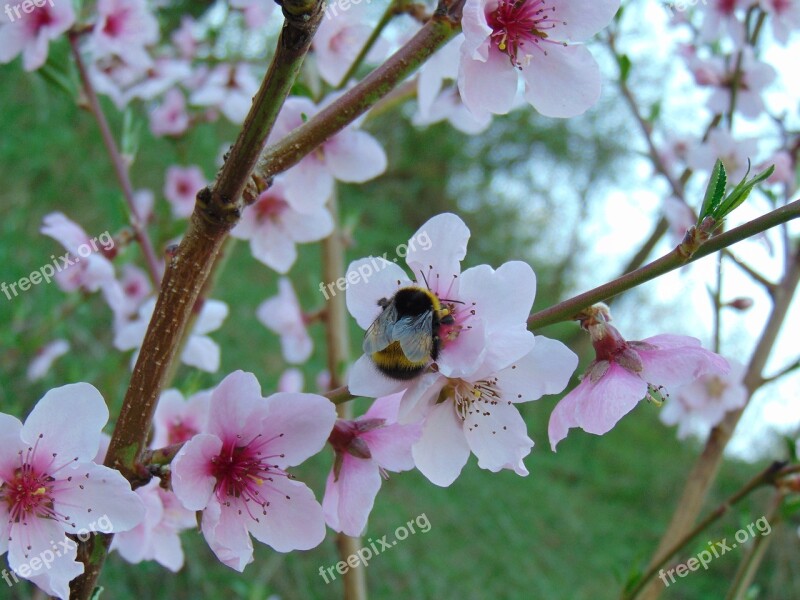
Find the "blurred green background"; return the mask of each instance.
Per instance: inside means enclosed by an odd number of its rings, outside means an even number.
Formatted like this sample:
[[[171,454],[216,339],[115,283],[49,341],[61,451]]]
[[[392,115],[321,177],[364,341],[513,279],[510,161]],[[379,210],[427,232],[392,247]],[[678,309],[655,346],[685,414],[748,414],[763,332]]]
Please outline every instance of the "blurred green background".
[[[393,475],[380,492],[365,537],[377,539],[424,513],[432,527],[427,533],[416,533],[371,561],[366,577],[373,598],[517,598],[590,599],[617,597],[629,574],[648,560],[671,513],[688,468],[698,453],[697,443],[680,443],[658,420],[655,406],[643,405],[603,438],[574,431],[555,454],[548,449],[546,427],[556,396],[521,406],[536,446],[526,461],[530,477],[479,470],[473,457],[458,480],[446,490],[433,486],[416,472]],[[597,111],[567,122],[542,119],[525,110],[497,120],[485,135],[467,138],[443,123],[423,130],[412,128],[395,110],[368,122],[366,127],[384,143],[390,164],[387,174],[364,186],[339,186],[343,223],[353,229],[347,260],[392,251],[433,214],[455,210],[473,231],[466,266],[518,258],[532,262],[539,282],[535,309],[543,308],[563,297],[575,280],[574,261],[584,245],[578,230],[591,202],[599,202],[629,164],[632,153],[627,115],[607,97]],[[18,63],[0,66],[0,281],[13,282],[44,264],[61,247],[38,232],[45,214],[60,210],[93,235],[126,227],[126,210],[92,116],[36,74],[23,74]],[[64,295],[55,284],[39,285],[12,301],[0,296],[0,410],[22,417],[48,389],[71,382],[88,381],[101,391],[115,415],[127,386],[130,355],[112,349],[111,313],[99,296]],[[240,575],[218,563],[196,531],[182,535],[188,561],[177,576],[152,563],[131,566],[112,554],[101,580],[113,600],[221,598],[263,600],[274,594],[284,599],[340,597],[340,580],[327,585],[317,572],[338,562],[332,533],[316,550],[281,555],[258,543],[254,562]],[[254,371],[268,394],[285,367],[275,336],[255,322],[255,308],[276,290],[277,275],[253,259],[246,244],[237,243],[213,296],[228,303],[232,313],[213,338],[222,346],[222,369],[212,376],[181,366],[174,383],[186,393],[214,385],[230,370]],[[133,113],[144,125],[132,176],[135,186],[155,191],[157,220],[149,229],[159,251],[182,232],[186,222],[174,222],[162,193],[165,169],[172,164],[199,164],[210,179],[222,143],[234,140],[237,129],[224,123],[200,125],[178,142],[151,138],[140,110]],[[768,554],[756,580],[759,599],[800,598],[799,544],[793,525],[774,528]],[[738,549],[712,562],[708,571],[693,573],[665,590],[664,598],[694,600],[722,597],[744,553]],[[322,308],[319,244],[300,246],[300,258],[290,275],[306,311]],[[754,494],[680,556],[685,559],[763,515],[771,495],[765,491]],[[28,383],[24,373],[38,348],[57,337],[67,338],[73,347],[40,382]],[[706,506],[714,507],[765,465],[727,462]],[[321,496],[332,457],[323,453],[294,471]],[[319,324],[312,326],[316,352],[303,368],[309,392],[325,363],[324,338]],[[35,589],[24,582],[7,589],[0,581],[0,598],[35,598]],[[543,331],[549,336],[574,339],[575,326],[563,325]],[[103,102],[118,136],[123,122],[110,103]],[[351,322],[354,359],[363,333]],[[139,261],[138,250],[131,246],[118,261]],[[53,49],[63,57],[63,43]]]

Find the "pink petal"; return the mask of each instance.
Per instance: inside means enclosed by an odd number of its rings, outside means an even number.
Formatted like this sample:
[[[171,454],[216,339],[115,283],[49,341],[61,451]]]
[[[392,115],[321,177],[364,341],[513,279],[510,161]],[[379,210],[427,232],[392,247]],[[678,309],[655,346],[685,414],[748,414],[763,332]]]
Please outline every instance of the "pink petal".
[[[619,8],[620,0],[553,0],[555,26],[548,33],[551,39],[562,41],[586,41],[608,25]]]
[[[239,445],[244,445],[263,432],[262,421],[266,413],[266,405],[261,394],[261,386],[253,373],[237,370],[224,378],[212,393],[208,432],[226,441],[239,440]]]
[[[377,464],[369,459],[361,459],[348,454],[344,454],[338,481],[334,482],[332,472],[328,477],[323,505],[323,511],[327,522],[333,530],[340,531],[351,536],[359,536],[364,532],[368,518],[381,485],[381,478]],[[327,500],[330,491],[332,500]]]
[[[61,485],[58,491],[53,497],[56,511],[68,515],[71,527],[67,529],[68,533],[84,533],[88,531],[101,531],[105,533],[128,531],[144,520],[145,512],[140,496],[133,492],[129,483],[120,472],[104,466],[91,463],[79,463],[63,469],[58,475]],[[72,484],[68,486],[66,481],[69,476],[72,480]]]
[[[331,139],[323,145],[326,165],[336,179],[346,182],[363,182],[371,180],[385,172],[387,165],[387,158],[382,146],[374,137],[365,132],[352,129],[346,129]]]
[[[278,392],[265,399],[267,409],[264,418],[265,438],[269,438],[268,447],[270,453],[276,455],[275,462],[282,468],[297,465],[322,450],[332,430],[337,417],[335,406],[326,398],[315,394]]]
[[[566,118],[582,114],[598,101],[601,91],[601,74],[597,63],[589,50],[581,45],[562,46],[552,43],[547,50],[547,54],[534,57],[530,64],[522,69],[522,75],[526,82],[525,99],[542,115],[551,117]]]
[[[242,572],[247,565],[253,561],[253,549],[252,542],[244,521],[237,513],[239,506],[221,506],[215,498],[203,512],[202,521],[202,529],[205,539],[216,556],[222,563],[237,571]]]
[[[334,185],[334,178],[324,164],[312,155],[305,158],[286,172],[284,180],[286,188],[286,199],[295,210],[304,213],[312,212],[321,208],[325,204],[332,194]]]
[[[321,543],[326,533],[325,522],[321,506],[316,500],[312,491],[303,482],[277,477],[270,484],[273,493],[269,495],[269,505],[266,516],[260,517],[259,521],[247,520],[248,529],[257,540],[267,544],[279,552],[289,552],[295,550],[307,550],[315,547]]]
[[[314,242],[325,238],[333,231],[334,225],[332,217],[327,208],[323,207],[308,213],[302,213],[291,210],[286,211],[283,217],[283,224],[288,234],[295,242],[302,243]]]
[[[377,256],[357,260],[349,264],[345,278],[346,282],[346,302],[349,313],[362,329],[366,330],[382,312],[382,308],[378,305],[378,301],[383,298],[392,298],[399,288],[410,285],[411,281],[401,267]],[[342,293],[337,285],[332,288],[337,293]]]
[[[527,427],[515,406],[501,402],[493,406],[478,405],[469,412],[464,422],[463,431],[470,449],[479,459],[478,467],[495,472],[504,469],[513,469],[519,476],[528,474],[522,459],[528,455],[534,444],[527,434]]]
[[[579,426],[587,432],[599,435],[604,434],[611,430],[622,417],[635,408],[644,397],[647,391],[647,384],[639,377],[629,372],[615,363],[611,363],[608,370],[590,389],[576,411]]]
[[[30,444],[25,444],[21,438],[21,434],[23,426],[21,422],[13,416],[2,413],[0,413],[0,446],[3,450],[0,454],[0,487],[4,481],[9,481],[14,478],[16,469],[19,468],[19,457],[18,452],[23,450]],[[7,535],[0,535],[0,554],[2,554]],[[0,520],[0,527],[6,522],[1,519]],[[8,505],[0,502],[0,507]]]
[[[221,355],[219,345],[210,338],[206,336],[196,335],[191,335],[188,340],[181,356],[181,360],[184,364],[195,367],[201,370],[212,373],[216,372],[219,368]]]
[[[373,461],[381,467],[389,471],[397,472],[409,470],[414,468],[414,462],[411,450],[412,446],[421,437],[422,429],[422,422],[405,425],[392,424],[372,430],[361,435],[362,439],[367,442]]]
[[[59,544],[60,556],[55,556],[47,569],[42,561],[40,568],[34,571],[29,579],[50,595],[66,600],[69,598],[69,582],[84,571],[83,564],[75,560],[77,553],[77,545],[68,540],[58,522],[48,519],[35,518],[28,521],[26,526],[16,523],[12,526],[8,554],[8,561],[10,568],[18,572],[21,567],[32,569],[33,559],[41,559],[48,549],[52,555],[53,543],[64,542],[66,549]]]
[[[363,416],[362,419],[383,419],[388,423],[393,423],[397,422],[400,404],[403,396],[400,392],[394,394],[378,398],[372,403],[370,407]]]
[[[420,422],[425,419],[437,401],[443,387],[448,383],[448,379],[435,372],[427,372],[413,380],[403,394],[398,413],[398,422],[405,424]]]
[[[212,470],[212,460],[219,455],[222,448],[222,440],[215,435],[205,434],[200,434],[195,436],[183,446],[172,463],[172,484],[174,492],[185,508],[195,511],[204,509],[210,502],[216,483]]]
[[[228,305],[224,302],[217,300],[206,300],[203,305],[192,333],[195,334],[203,335],[219,329],[229,313]]]
[[[508,56],[492,46],[488,50],[488,56],[485,62],[470,57],[462,54],[461,66],[458,77],[458,87],[463,103],[475,114],[486,112],[497,114],[506,114],[513,108],[518,86],[518,75],[517,70],[511,63]]]
[[[470,232],[461,218],[451,213],[443,213],[433,217],[421,226],[409,240],[407,247],[406,262],[418,282],[423,283],[422,273],[426,277],[432,290],[442,295],[452,282],[453,276],[461,273],[461,261],[465,258]],[[437,274],[440,280],[436,280]]]
[[[22,439],[32,445],[38,443],[40,453],[58,453],[62,460],[76,457],[81,461],[91,461],[96,454],[100,443],[100,432],[108,420],[108,409],[99,391],[93,386],[87,383],[76,383],[49,390],[37,404],[26,420],[21,433]],[[76,423],[75,427],[65,427],[64,423]]]
[[[380,372],[369,357],[362,355],[351,367],[348,374],[348,385],[350,393],[355,395],[374,398],[392,394],[403,390],[408,386],[408,382],[389,378]]]
[[[413,447],[412,451],[415,463],[420,472],[433,483],[438,486],[447,487],[458,477],[469,456],[470,452],[462,426],[462,420],[456,415],[452,402],[447,401],[436,405],[430,412],[425,422],[421,438]]]
[[[250,246],[253,256],[258,260],[279,273],[283,274],[287,273],[297,259],[297,253],[294,241],[286,230],[281,227],[271,226],[268,230],[269,235],[263,235],[266,233],[263,229],[250,239]]]
[[[513,365],[497,373],[498,385],[503,399],[514,403],[535,400],[546,394],[557,394],[565,389],[578,364],[578,357],[561,342],[541,336],[536,336],[533,350]]]

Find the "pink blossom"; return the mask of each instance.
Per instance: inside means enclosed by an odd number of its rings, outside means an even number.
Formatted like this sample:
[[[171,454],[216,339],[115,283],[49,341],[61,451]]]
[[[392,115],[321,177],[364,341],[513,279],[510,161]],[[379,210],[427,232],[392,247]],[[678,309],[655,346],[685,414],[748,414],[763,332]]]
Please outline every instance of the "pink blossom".
[[[678,425],[677,438],[682,439],[693,433],[704,439],[713,427],[721,423],[727,412],[741,408],[746,404],[748,396],[747,390],[743,383],[744,368],[741,364],[731,360],[729,374],[706,374],[672,392],[659,413],[660,420],[667,425]]]
[[[754,138],[735,139],[727,129],[712,129],[705,142],[698,142],[690,148],[687,157],[687,162],[689,166],[697,170],[710,171],[717,159],[721,160],[726,170],[730,182],[738,182],[746,173],[748,166],[748,159],[755,157],[758,152],[758,141]]]
[[[411,446],[420,437],[421,427],[419,423],[403,425],[397,424],[401,393],[376,399],[365,415],[353,420],[338,419],[329,440],[336,453],[334,465],[328,476],[322,506],[327,524],[333,529],[351,536],[358,536],[363,532],[381,484],[381,476],[388,477],[386,471],[398,472],[413,469],[414,463],[411,453]]]
[[[262,0],[230,0],[231,7],[242,10],[245,18],[245,23],[248,29],[258,29],[264,26],[269,22],[269,18],[274,11],[275,3]]]
[[[192,71],[189,61],[167,57],[160,57],[155,60],[151,66],[141,73],[137,79],[126,92],[128,98],[139,98],[145,100],[151,100],[175,88],[178,83],[184,81],[191,76]]]
[[[760,172],[773,165],[775,169],[773,173],[766,181],[771,184],[780,184],[785,185],[790,193],[796,189],[796,180],[794,159],[790,153],[785,150],[778,150],[772,156],[757,167],[757,171]]]
[[[206,430],[211,392],[207,390],[197,392],[185,400],[180,391],[174,389],[164,390],[161,395],[155,411],[153,422],[153,436],[151,447],[160,448],[187,441],[197,434]]]
[[[192,332],[187,339],[181,358],[183,363],[208,372],[215,372],[219,369],[220,359],[220,347],[207,334],[219,328],[228,314],[228,306],[223,302],[216,300],[205,300],[196,321]],[[137,319],[117,326],[114,339],[114,347],[122,351],[137,349],[132,358],[131,368],[135,362],[156,304],[156,299],[152,298],[140,307]]]
[[[325,205],[333,190],[334,180],[361,183],[377,177],[386,170],[387,160],[384,150],[374,137],[351,126],[325,141],[317,150],[307,156],[285,174],[284,182],[286,199],[297,210],[304,213],[312,213]],[[309,98],[291,97],[286,101],[269,138],[269,144],[275,143],[316,113],[320,109]]]
[[[421,418],[424,424],[421,438],[412,448],[415,465],[433,484],[447,487],[457,478],[472,452],[478,457],[478,467],[495,472],[508,468],[523,476],[529,474],[522,460],[529,454],[534,444],[527,434],[527,428],[515,404],[539,399],[542,395],[560,393],[566,386],[578,363],[578,357],[562,343],[542,336],[536,336],[534,348],[518,360],[496,372],[479,371],[469,377],[450,378],[434,373],[426,374],[412,383],[402,398],[400,423],[414,422]]]
[[[69,596],[69,582],[83,572],[83,564],[76,561],[77,544],[65,534],[76,534],[84,541],[89,531],[101,531],[105,533],[127,531],[136,526],[145,517],[142,502],[119,472],[92,462],[99,448],[101,431],[109,416],[105,402],[99,392],[88,383],[77,383],[50,390],[36,405],[23,425],[17,418],[0,413],[0,553],[8,552],[9,566],[19,575],[31,580],[48,594],[67,600]],[[47,555],[50,560],[46,569],[43,561]],[[59,552],[54,555],[53,550],[58,544]]]
[[[787,44],[791,32],[800,28],[800,2],[797,0],[759,0],[759,4],[763,10],[769,14],[767,21],[770,22],[775,39],[783,45]]]
[[[54,212],[45,216],[40,231],[62,244],[69,253],[57,261],[55,279],[59,287],[66,293],[80,289],[90,292],[95,292],[115,282],[113,265],[103,253],[113,256],[114,250],[113,238],[107,232],[95,238],[90,238],[80,226],[60,212]]]
[[[278,295],[264,301],[258,308],[256,314],[259,321],[266,327],[280,336],[282,352],[286,361],[295,364],[303,363],[310,357],[313,350],[313,344],[307,330],[302,310],[290,280],[284,277],[279,279],[278,285],[279,289]]]
[[[180,26],[171,33],[171,40],[178,51],[181,57],[189,59],[194,58],[197,52],[199,39],[195,32],[197,22],[190,16],[182,15]]]
[[[206,75],[190,97],[190,103],[199,106],[209,106],[220,110],[228,120],[235,124],[241,124],[249,111],[253,98],[259,88],[259,82],[252,74],[249,65],[242,63],[237,65],[230,65],[222,64],[215,67]]]
[[[464,6],[462,22],[464,37],[458,83],[462,98],[467,106],[474,111],[505,114],[513,107],[520,75],[525,83],[525,99],[541,114],[552,117],[572,117],[583,113],[599,100],[601,84],[600,70],[589,50],[583,45],[571,43],[585,41],[607,26],[619,7],[619,0],[467,0]]]
[[[336,14],[329,8],[321,22],[312,44],[318,71],[323,80],[333,86],[337,86],[355,60],[368,39],[375,26],[369,21],[365,12],[366,4],[354,6],[348,10]],[[389,47],[379,39],[366,58],[366,62],[371,63],[381,62],[386,54]]]
[[[42,347],[37,352],[35,357],[29,365],[27,372],[27,379],[32,382],[37,381],[45,377],[56,360],[70,351],[70,345],[68,341],[64,339],[56,339]]]
[[[682,200],[673,196],[669,196],[664,199],[662,210],[669,226],[670,237],[674,245],[681,243],[688,229],[697,224],[697,217],[689,206]]]
[[[701,347],[699,340],[686,336],[662,334],[639,341],[625,341],[614,327],[607,323],[607,313],[584,324],[590,333],[597,356],[584,373],[581,383],[561,400],[551,414],[548,430],[552,450],[567,434],[569,428],[579,427],[590,433],[601,435],[611,430],[622,417],[632,410],[643,398],[650,397],[662,388],[676,388],[707,374],[726,374],[730,366],[722,357]]]
[[[458,130],[468,134],[477,134],[487,129],[491,123],[491,113],[477,109],[473,112],[464,104],[455,82],[457,76],[460,59],[460,48],[463,42],[463,35],[458,35],[423,65],[418,78],[418,110],[413,119],[414,125],[425,125],[447,120]]]
[[[133,529],[116,535],[112,541],[111,550],[116,550],[127,562],[136,564],[146,560],[154,560],[166,568],[174,572],[180,571],[184,563],[184,556],[179,535],[181,531],[196,527],[196,515],[182,506],[173,493],[162,488],[158,478],[153,478],[151,482],[134,491],[141,499],[145,509],[145,515],[143,521]]]
[[[119,324],[123,323],[135,315],[146,298],[152,294],[152,287],[148,274],[134,264],[123,264],[121,280],[105,287],[105,297],[115,316],[115,322]]]
[[[736,110],[747,118],[754,119],[760,116],[766,109],[761,94],[777,78],[777,73],[770,65],[755,58],[751,47],[747,46],[742,49],[742,58],[739,85],[737,89]],[[730,56],[726,62],[720,57],[713,57],[707,60],[695,58],[690,59],[689,65],[699,85],[712,87],[713,91],[708,101],[708,107],[715,113],[725,114],[730,111],[731,95],[735,62]]]
[[[274,181],[271,187],[261,193],[255,202],[244,210],[241,220],[231,232],[232,236],[239,239],[249,240],[251,252],[256,259],[280,273],[287,273],[297,258],[296,244],[316,241],[326,238],[333,230],[333,221],[329,211],[324,205],[303,205],[300,210],[290,198],[287,179],[279,178]]]
[[[186,107],[185,99],[183,94],[180,90],[173,88],[167,92],[162,103],[151,110],[150,115],[150,128],[152,133],[157,136],[179,136],[187,130],[190,122]]]
[[[134,217],[138,220],[140,224],[145,224],[152,220],[153,213],[153,209],[155,198],[154,193],[149,189],[135,190],[133,199],[134,205]]]
[[[172,208],[173,217],[177,219],[189,217],[194,210],[196,195],[208,183],[200,167],[193,165],[188,167],[172,166],[167,169],[163,193]]]
[[[98,0],[96,7],[97,17],[89,42],[91,48],[97,58],[112,56],[119,57],[129,64],[139,67],[149,67],[153,61],[145,48],[158,42],[159,29],[157,20],[149,11],[145,0]]]
[[[297,393],[302,392],[304,385],[304,376],[302,371],[296,368],[289,368],[282,373],[277,384],[277,390],[280,392],[288,392]]]
[[[700,27],[699,38],[701,42],[713,42],[727,34],[737,46],[743,46],[745,30],[742,15],[743,11],[749,4],[750,0],[705,0],[699,8],[703,16],[702,23]]]
[[[182,448],[172,464],[172,482],[175,493],[186,509],[202,512],[202,530],[207,542],[221,562],[240,572],[253,560],[251,536],[280,552],[309,549],[318,545],[325,537],[325,524],[322,509],[309,488],[289,475],[285,469],[297,465],[322,450],[336,419],[335,406],[326,398],[312,394],[278,393],[263,399],[259,383],[251,373],[236,371],[225,378],[212,393],[207,433],[197,435]]]
[[[50,40],[56,39],[66,32],[75,22],[75,15],[71,2],[50,0],[42,6],[33,6],[33,12],[26,12],[23,3],[5,4],[5,14],[0,15],[0,63],[7,63],[14,59],[18,54],[22,53],[24,70],[31,71],[38,69],[46,62]]]
[[[531,309],[536,289],[536,278],[530,266],[520,261],[509,261],[496,270],[484,264],[461,272],[460,262],[465,256],[470,232],[462,220],[454,214],[444,213],[430,219],[409,239],[406,261],[415,278],[414,283],[399,265],[381,258],[366,258],[354,262],[348,267],[346,300],[349,312],[363,329],[367,330],[383,310],[379,302],[393,297],[398,289],[411,286],[426,287],[439,298],[452,317],[453,323],[439,327],[440,349],[435,361],[437,371],[447,377],[469,377],[481,369],[486,373],[492,373],[507,366],[530,352],[534,345],[534,335],[527,330],[526,321]],[[348,385],[354,394],[372,397],[388,395],[406,388],[409,382],[391,379],[381,374],[367,355],[362,355],[351,368]]]

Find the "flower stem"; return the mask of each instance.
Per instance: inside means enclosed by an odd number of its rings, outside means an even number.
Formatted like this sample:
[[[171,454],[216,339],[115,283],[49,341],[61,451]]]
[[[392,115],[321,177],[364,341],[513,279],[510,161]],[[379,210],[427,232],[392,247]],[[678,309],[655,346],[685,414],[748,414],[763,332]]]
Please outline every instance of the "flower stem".
[[[528,319],[528,328],[537,329],[572,318],[576,314],[594,304],[608,299],[662,275],[778,225],[800,217],[800,199],[784,206],[742,225],[711,238],[700,246],[694,253],[687,257],[679,245],[668,254],[644,266],[605,284],[531,315]]]
[[[87,71],[78,47],[79,34],[71,32],[68,37],[72,53],[89,107],[99,127],[102,139],[111,160],[114,171],[130,213],[130,224],[135,237],[141,248],[146,264],[149,277],[154,287],[158,288],[161,281],[161,271],[155,251],[144,224],[138,214],[128,168],[117,146],[113,135]]]
[[[429,22],[425,24],[409,42],[355,86],[302,125],[292,131],[276,144],[266,149],[257,168],[257,174],[267,180],[293,166],[322,143],[343,129],[368,110],[411,74],[426,60],[460,31],[460,13],[464,0],[443,0]]]
[[[344,294],[336,294],[329,299],[326,309],[325,334],[327,349],[327,366],[330,376],[330,387],[338,387],[342,385],[346,367],[349,361],[349,352],[350,342],[348,328],[347,310]],[[333,232],[322,243],[323,281],[335,281],[344,275],[346,270],[345,247],[342,233],[337,194],[335,187],[328,203],[334,222]],[[348,570],[343,577],[344,592],[343,596],[345,600],[366,600],[367,594],[365,567],[360,565]],[[349,556],[355,555],[362,546],[362,538],[352,537],[340,532],[336,537],[336,543],[340,559],[346,562]],[[338,418],[353,419],[352,404],[338,404],[337,409]]]
[[[338,90],[343,89],[358,70],[380,36],[385,28],[398,13],[397,9],[399,5],[403,4],[405,0],[392,0],[389,4],[367,40],[335,89]]]
[[[797,471],[799,467],[795,466],[785,468],[785,463],[774,462],[747,483],[710,513],[698,524],[679,539],[655,561],[651,565],[630,591],[623,593],[622,600],[634,600],[646,585],[667,562],[670,558],[695,538],[700,533],[723,516],[735,505],[755,490],[766,485],[774,485],[781,478]]]

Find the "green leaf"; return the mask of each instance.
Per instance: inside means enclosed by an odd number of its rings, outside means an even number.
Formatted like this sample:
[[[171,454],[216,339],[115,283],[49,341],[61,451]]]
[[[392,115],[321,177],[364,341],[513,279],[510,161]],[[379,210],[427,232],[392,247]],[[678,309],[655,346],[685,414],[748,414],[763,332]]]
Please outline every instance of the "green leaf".
[[[620,79],[623,83],[627,82],[631,67],[631,61],[627,54],[617,56],[620,72]]]
[[[743,178],[723,202],[719,206],[716,212],[718,215],[717,220],[723,219],[745,201],[754,187],[770,177],[774,171],[774,164],[755,176],[751,180],[746,180],[749,173],[749,165],[747,172]]]
[[[56,63],[51,54],[46,63],[35,72],[44,79],[46,83],[63,92],[74,102],[78,95],[78,87],[75,78],[66,65]]]
[[[699,215],[698,224],[700,224],[706,217],[710,216],[714,217],[715,209],[721,201],[724,195],[727,184],[727,175],[722,162],[718,159],[713,167],[702,205]]]
[[[121,151],[123,155],[129,158],[131,164],[133,163],[138,152],[142,127],[142,123],[141,119],[137,119],[134,114],[130,109],[126,109],[123,115],[123,130],[121,142]]]

